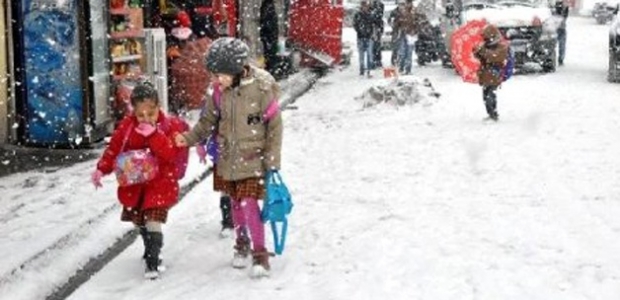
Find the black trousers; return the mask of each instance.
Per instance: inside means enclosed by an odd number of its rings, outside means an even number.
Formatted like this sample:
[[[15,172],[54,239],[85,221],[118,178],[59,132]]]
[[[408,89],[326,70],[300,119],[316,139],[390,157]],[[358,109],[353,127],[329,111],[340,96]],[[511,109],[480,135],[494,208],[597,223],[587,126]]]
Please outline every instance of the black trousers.
[[[375,68],[380,67],[382,67],[382,56],[381,41],[380,39],[376,41],[372,41],[374,42],[373,53],[373,60]]]
[[[496,92],[498,87],[496,86],[484,86],[483,89],[483,98],[485,105],[487,113],[491,118],[496,118],[498,117],[497,108],[497,97]]]

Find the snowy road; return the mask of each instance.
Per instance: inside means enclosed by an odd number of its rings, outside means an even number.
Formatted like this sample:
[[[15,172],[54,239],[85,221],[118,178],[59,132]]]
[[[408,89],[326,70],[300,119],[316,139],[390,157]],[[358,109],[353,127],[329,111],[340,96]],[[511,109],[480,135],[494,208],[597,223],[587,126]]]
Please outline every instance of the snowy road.
[[[282,175],[292,191],[296,204],[291,220],[285,255],[272,260],[272,278],[252,281],[246,272],[230,268],[232,240],[218,239],[218,202],[209,178],[190,193],[172,212],[165,233],[164,259],[170,267],[160,280],[152,282],[142,279],[141,243],[136,243],[72,295],[69,299],[404,299],[454,300],[459,299],[506,300],[593,299],[608,300],[620,298],[620,143],[620,86],[605,82],[607,62],[607,29],[588,19],[570,19],[566,65],[553,74],[534,74],[513,77],[499,92],[500,123],[487,125],[480,120],[485,116],[480,87],[463,83],[450,71],[435,65],[414,69],[414,77],[429,78],[442,96],[435,104],[399,107],[381,106],[365,110],[354,98],[371,86],[386,83],[381,79],[358,78],[356,65],[321,79],[314,89],[295,102],[300,109],[286,112]]]
[[[483,124],[484,111],[479,87],[462,83],[450,71],[434,66],[414,70],[416,76],[430,78],[443,97],[433,106],[385,107],[363,110],[353,98],[382,79],[358,79],[356,67],[322,79],[313,91],[297,101],[300,110],[287,113],[283,175],[292,189],[297,204],[292,218],[286,255],[273,260],[272,279],[253,282],[246,273],[229,268],[232,241],[217,239],[217,201],[210,189],[210,180],[191,194],[182,208],[178,208],[167,228],[166,259],[172,266],[159,282],[144,282],[140,277],[140,245],[136,245],[74,294],[71,299],[202,299],[381,299],[530,299],[618,299],[620,295],[620,205],[620,139],[616,138],[620,128],[620,86],[605,83],[607,30],[588,19],[572,19],[570,28],[567,63],[554,74],[516,76],[499,91],[499,124]]]

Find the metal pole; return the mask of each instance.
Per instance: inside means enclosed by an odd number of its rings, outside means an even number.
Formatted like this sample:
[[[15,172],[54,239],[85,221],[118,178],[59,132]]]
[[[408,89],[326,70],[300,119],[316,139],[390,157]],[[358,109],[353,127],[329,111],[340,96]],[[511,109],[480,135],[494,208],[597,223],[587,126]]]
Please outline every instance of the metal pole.
[[[7,14],[5,14],[6,1],[2,1],[0,4],[0,14],[1,18],[0,23],[0,30],[3,34],[0,40],[0,61],[0,132],[0,144],[4,144],[8,141],[9,127],[8,116],[9,98],[7,92],[7,84],[8,80],[7,75],[7,63],[6,59],[7,43],[6,43],[8,35],[4,24],[11,22],[6,22]]]
[[[16,115],[17,114],[16,107],[16,94],[15,71],[14,59],[15,55],[14,53],[13,26],[12,9],[11,0],[9,0],[2,4],[6,4],[6,21],[7,27],[5,33],[7,36],[8,72],[9,78],[7,86],[9,90],[7,105],[7,114],[8,136],[8,142],[16,142],[18,139],[16,127],[11,124],[17,124]]]

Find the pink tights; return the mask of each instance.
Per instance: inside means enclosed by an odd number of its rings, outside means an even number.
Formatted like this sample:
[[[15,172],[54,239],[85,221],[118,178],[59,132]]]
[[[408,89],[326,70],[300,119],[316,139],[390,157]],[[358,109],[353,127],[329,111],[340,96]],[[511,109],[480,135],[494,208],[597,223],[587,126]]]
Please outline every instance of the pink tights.
[[[252,244],[254,250],[260,250],[265,249],[264,225],[261,220],[260,211],[257,200],[253,198],[247,197],[240,200],[234,199],[232,201],[232,216],[236,232],[237,238],[246,235],[248,230]]]

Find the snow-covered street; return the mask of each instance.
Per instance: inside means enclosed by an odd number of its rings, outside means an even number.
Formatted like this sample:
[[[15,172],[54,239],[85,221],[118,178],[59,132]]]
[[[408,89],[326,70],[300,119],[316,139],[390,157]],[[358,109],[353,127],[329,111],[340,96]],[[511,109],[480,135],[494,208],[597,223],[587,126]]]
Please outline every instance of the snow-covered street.
[[[314,88],[295,102],[297,109],[285,111],[282,176],[291,190],[295,204],[290,220],[285,255],[272,258],[271,278],[259,280],[249,278],[247,271],[230,268],[233,239],[219,239],[219,196],[212,191],[211,176],[198,185],[171,212],[166,227],[163,254],[168,269],[157,282],[144,281],[141,257],[143,245],[136,242],[71,295],[70,299],[313,299],[543,300],[620,299],[620,287],[620,128],[620,85],[606,83],[608,30],[587,17],[569,19],[567,59],[556,73],[516,75],[498,91],[499,123],[485,123],[481,87],[463,82],[453,71],[434,64],[421,68],[414,66],[413,76],[402,80],[430,80],[441,97],[404,106],[384,104],[364,109],[358,97],[370,87],[389,83],[377,72],[372,79],[359,77],[356,56],[351,66],[321,78]],[[95,191],[87,181],[93,162],[79,164],[59,173],[23,173],[1,179],[0,226],[0,299],[43,299],[82,262],[71,258],[95,255],[131,227],[120,223],[115,212],[103,219],[96,216],[117,209],[114,178],[106,178],[103,189]],[[71,247],[74,236],[67,238],[66,255],[47,260],[42,252],[36,264],[12,273],[23,261],[94,217],[95,225],[81,228],[87,246]],[[189,178],[205,170],[194,156]],[[60,210],[70,218],[53,218]],[[389,53],[384,51],[384,62],[389,61]]]

